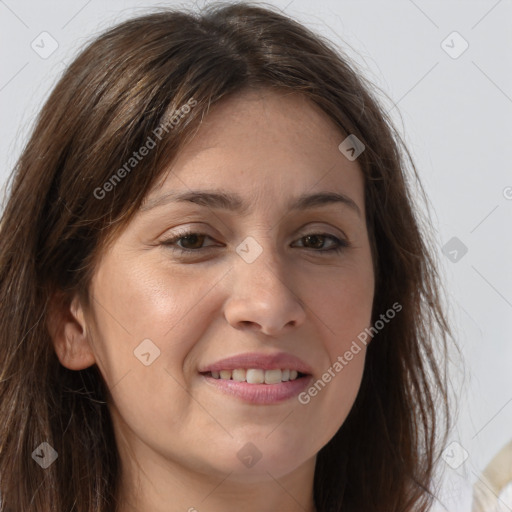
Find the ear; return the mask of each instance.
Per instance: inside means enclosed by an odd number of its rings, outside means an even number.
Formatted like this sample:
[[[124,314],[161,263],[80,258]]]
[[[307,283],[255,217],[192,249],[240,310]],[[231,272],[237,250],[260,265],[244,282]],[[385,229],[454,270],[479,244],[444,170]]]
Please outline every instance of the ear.
[[[47,327],[57,356],[61,364],[65,367],[72,370],[81,370],[93,365],[96,361],[88,337],[88,332],[85,319],[84,310],[77,295],[71,298],[62,292],[56,292],[51,299],[49,304],[47,320]]]

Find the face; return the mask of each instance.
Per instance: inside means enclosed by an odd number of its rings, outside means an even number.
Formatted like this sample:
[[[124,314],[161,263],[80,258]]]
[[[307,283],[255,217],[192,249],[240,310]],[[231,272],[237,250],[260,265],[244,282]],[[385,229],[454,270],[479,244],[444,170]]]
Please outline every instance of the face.
[[[240,94],[214,106],[194,137],[147,196],[140,211],[101,258],[90,287],[92,310],[86,328],[91,352],[111,392],[110,406],[117,438],[138,453],[167,464],[202,473],[231,473],[231,478],[250,481],[266,478],[269,472],[277,478],[314,462],[316,454],[341,427],[356,397],[363,372],[365,348],[356,338],[370,324],[374,279],[369,239],[365,222],[364,181],[357,161],[349,161],[337,148],[345,137],[322,111],[301,96],[259,90]]]

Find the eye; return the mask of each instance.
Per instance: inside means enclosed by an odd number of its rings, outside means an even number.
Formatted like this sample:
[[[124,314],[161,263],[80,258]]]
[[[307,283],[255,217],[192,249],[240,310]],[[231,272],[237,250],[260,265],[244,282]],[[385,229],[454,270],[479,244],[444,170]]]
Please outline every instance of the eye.
[[[314,252],[325,253],[329,253],[328,254],[333,252],[338,253],[349,247],[350,243],[346,240],[342,240],[332,235],[325,233],[312,233],[302,236],[299,240],[304,240],[306,244],[313,246],[312,249],[318,249]],[[331,247],[326,249],[324,247],[326,239],[331,242]]]
[[[161,242],[161,244],[179,253],[184,254],[198,253],[214,247],[214,245],[203,247],[205,239],[213,239],[207,235],[208,234],[186,230],[176,234],[172,237]],[[306,242],[301,246],[317,253],[326,254],[338,253],[349,247],[350,243],[346,240],[342,240],[330,234],[324,233],[313,233],[302,236],[299,240]],[[330,242],[330,248],[325,248],[326,241]]]
[[[162,245],[167,246],[172,250],[182,253],[188,253],[197,252],[201,249],[203,249],[202,245],[204,242],[205,238],[210,238],[207,234],[186,230],[176,234],[172,238],[162,241]]]

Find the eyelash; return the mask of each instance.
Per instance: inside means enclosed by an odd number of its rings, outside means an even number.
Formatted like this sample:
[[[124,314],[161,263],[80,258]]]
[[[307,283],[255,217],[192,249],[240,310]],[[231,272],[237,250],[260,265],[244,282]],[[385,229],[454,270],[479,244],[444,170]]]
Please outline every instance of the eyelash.
[[[188,254],[197,253],[203,250],[211,248],[212,246],[204,248],[194,249],[187,249],[174,244],[183,238],[193,235],[206,236],[204,237],[211,238],[207,234],[190,230],[186,230],[176,234],[171,238],[162,241],[161,244],[180,254]],[[338,254],[352,245],[346,240],[342,240],[334,236],[327,233],[307,233],[298,239],[302,239],[311,236],[318,236],[331,239],[336,243],[335,247],[328,249],[322,249],[318,250],[312,249],[308,249],[323,255]]]

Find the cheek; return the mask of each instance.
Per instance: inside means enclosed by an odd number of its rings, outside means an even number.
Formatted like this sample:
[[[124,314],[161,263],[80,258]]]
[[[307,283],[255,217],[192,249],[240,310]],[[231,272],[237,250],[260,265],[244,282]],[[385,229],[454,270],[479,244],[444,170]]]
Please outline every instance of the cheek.
[[[374,280],[370,257],[363,256],[355,265],[332,272],[332,279],[323,281],[324,286],[316,291],[310,286],[309,298],[324,333],[323,346],[328,360],[311,385],[299,399],[302,405],[314,416],[321,417],[325,428],[322,434],[323,442],[327,442],[343,423],[348,415],[357,396],[364,371],[367,335],[364,330],[370,326],[374,293]]]
[[[317,452],[328,443],[344,423],[352,408],[358,394],[364,370],[366,351],[365,345],[357,340],[356,334],[366,325],[357,323],[357,318],[345,316],[339,321],[338,336],[330,334],[324,338],[324,348],[328,355],[325,365],[318,369],[319,373],[315,375],[310,384],[298,397],[299,411],[293,418],[301,417],[301,425],[308,434],[309,441]]]
[[[165,265],[144,264],[129,260],[125,257],[124,261],[113,262],[105,261],[96,274],[91,287],[95,312],[93,339],[97,363],[110,391],[114,417],[130,426],[137,435],[156,445],[160,442],[171,445],[165,435],[163,428],[179,433],[188,422],[188,417],[194,414],[194,404],[186,390],[187,384],[183,369],[185,359],[210,323],[211,299],[208,293],[216,279],[204,279],[198,282],[197,278],[170,271]],[[150,416],[154,421],[146,421]]]
[[[306,408],[311,406],[311,411],[318,410],[318,417],[322,417],[322,429],[319,433],[322,446],[330,440],[344,423],[352,408],[358,394],[364,369],[365,355],[364,346],[349,362],[342,356],[342,362],[338,361],[327,368],[323,375],[311,385],[300,399]]]
[[[315,313],[322,322],[330,335],[326,343],[326,348],[332,360],[343,353],[358,334],[370,325],[374,295],[374,277],[370,259],[366,264],[362,261],[334,271],[328,278],[322,280],[322,286],[316,289],[310,286],[310,290],[308,296],[315,308]]]
[[[177,272],[170,272],[162,265],[148,265],[125,259],[121,261],[105,261],[95,276],[91,288],[95,310],[93,343],[99,366],[109,385],[114,384],[129,371],[135,371],[157,363],[175,373],[178,380],[182,381],[181,369],[185,358],[207,325],[209,317],[205,311],[209,303],[208,291],[212,288],[212,279],[197,280],[197,276],[181,275]]]

